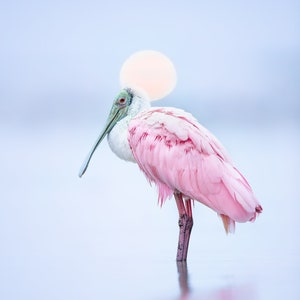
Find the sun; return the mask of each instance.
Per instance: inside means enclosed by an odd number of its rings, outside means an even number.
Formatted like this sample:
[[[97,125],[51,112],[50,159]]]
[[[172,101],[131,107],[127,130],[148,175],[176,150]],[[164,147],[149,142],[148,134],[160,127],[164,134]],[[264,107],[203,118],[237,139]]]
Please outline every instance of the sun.
[[[152,101],[161,99],[170,93],[175,88],[177,81],[177,76],[175,68],[171,60],[165,55],[160,52],[152,50],[144,50],[132,54],[124,63],[120,72],[120,81],[122,87],[130,87],[144,90]]]

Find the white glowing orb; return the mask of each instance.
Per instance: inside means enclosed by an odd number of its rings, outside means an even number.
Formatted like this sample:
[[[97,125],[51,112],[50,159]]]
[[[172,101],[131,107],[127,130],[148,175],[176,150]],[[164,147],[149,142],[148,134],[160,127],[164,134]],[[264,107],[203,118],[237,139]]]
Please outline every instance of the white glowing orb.
[[[151,50],[145,50],[134,53],[126,60],[123,65],[120,72],[120,79],[122,87],[130,87],[144,90],[152,101],[161,99],[170,93],[175,87],[177,80],[176,70],[170,59],[160,52]]]

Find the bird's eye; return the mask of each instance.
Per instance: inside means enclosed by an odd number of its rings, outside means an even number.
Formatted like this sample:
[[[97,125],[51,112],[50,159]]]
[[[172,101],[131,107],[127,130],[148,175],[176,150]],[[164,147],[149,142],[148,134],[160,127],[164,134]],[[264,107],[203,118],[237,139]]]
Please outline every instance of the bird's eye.
[[[126,99],[124,98],[120,98],[118,101],[118,103],[122,105],[126,103]]]

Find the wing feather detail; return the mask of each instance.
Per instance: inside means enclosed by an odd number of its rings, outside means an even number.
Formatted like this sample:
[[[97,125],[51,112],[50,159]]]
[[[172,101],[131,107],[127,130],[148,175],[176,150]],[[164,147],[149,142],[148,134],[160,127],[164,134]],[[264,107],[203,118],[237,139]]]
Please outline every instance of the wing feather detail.
[[[187,197],[198,201],[215,210],[222,218],[226,231],[232,231],[234,227],[234,221],[242,222],[254,220],[258,212],[259,204],[255,197],[249,184],[239,171],[233,166],[229,157],[221,144],[206,128],[201,125],[189,114],[181,110],[172,108],[153,108],[139,114],[130,121],[128,140],[134,156],[140,168],[149,180],[157,185],[159,192],[159,200],[161,204],[176,191],[180,191]]]

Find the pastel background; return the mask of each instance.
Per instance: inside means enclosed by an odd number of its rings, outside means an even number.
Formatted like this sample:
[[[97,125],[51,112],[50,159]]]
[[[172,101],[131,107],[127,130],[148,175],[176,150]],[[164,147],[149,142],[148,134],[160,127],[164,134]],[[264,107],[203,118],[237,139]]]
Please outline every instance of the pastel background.
[[[0,299],[184,299],[300,299],[300,223],[299,219],[300,147],[300,2],[295,0],[261,1],[156,1],[11,1],[0,3],[0,164]],[[176,207],[172,199],[161,208],[157,206],[156,187],[150,187],[136,165],[120,161],[110,150],[105,142],[99,147],[85,176],[80,180],[77,175],[81,164],[105,122],[112,102],[119,89],[119,71],[126,58],[134,52],[143,49],[154,49],[162,52],[171,58],[178,72],[178,85],[171,94],[153,105],[180,107],[190,112],[222,141],[238,167],[248,179],[264,208],[264,212],[255,223],[237,224],[236,235],[226,236],[221,221],[215,213],[197,203],[194,209],[194,226],[190,244],[186,287],[181,286],[175,260],[178,232]]]

